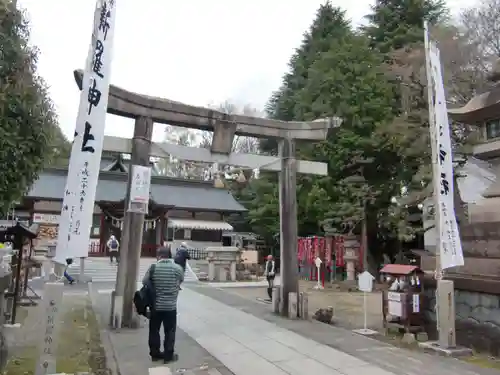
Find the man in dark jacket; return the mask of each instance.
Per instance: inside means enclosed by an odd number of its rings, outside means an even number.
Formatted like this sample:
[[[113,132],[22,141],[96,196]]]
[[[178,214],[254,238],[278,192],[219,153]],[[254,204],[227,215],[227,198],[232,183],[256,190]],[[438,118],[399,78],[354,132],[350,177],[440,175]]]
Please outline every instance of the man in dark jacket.
[[[188,247],[186,243],[187,242],[182,242],[179,248],[176,250],[175,259],[174,258],[175,263],[181,266],[185,273],[187,260],[191,260],[190,255],[188,251]]]

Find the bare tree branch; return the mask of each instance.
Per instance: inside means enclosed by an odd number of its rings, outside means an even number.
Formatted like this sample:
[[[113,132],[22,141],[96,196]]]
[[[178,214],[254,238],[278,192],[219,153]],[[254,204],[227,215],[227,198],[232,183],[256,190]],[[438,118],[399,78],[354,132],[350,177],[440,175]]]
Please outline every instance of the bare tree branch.
[[[482,57],[489,57],[492,63],[491,59],[500,57],[500,0],[480,0],[479,4],[475,4],[474,6],[463,11],[460,16],[460,22],[465,32],[466,38],[472,43],[477,44]]]

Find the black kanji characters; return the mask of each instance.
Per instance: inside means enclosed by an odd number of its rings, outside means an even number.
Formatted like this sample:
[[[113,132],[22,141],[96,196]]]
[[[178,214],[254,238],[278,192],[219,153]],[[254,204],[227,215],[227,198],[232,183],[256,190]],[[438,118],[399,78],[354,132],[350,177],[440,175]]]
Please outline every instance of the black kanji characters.
[[[102,41],[98,40],[97,40],[93,59],[92,68],[93,72],[97,74],[100,78],[103,78],[103,75],[101,71],[103,66],[102,57],[103,59],[104,47]]]
[[[95,149],[91,146],[86,145],[89,141],[93,141],[95,139],[93,134],[91,134],[92,126],[89,122],[85,122],[85,130],[83,135],[82,146],[81,151],[95,153]]]
[[[446,175],[445,173],[441,173],[441,194],[444,195],[448,195],[450,191],[450,188],[449,183],[446,177]]]
[[[88,101],[89,105],[88,114],[90,115],[93,106],[97,106],[99,104],[101,97],[101,91],[95,87],[97,84],[95,79],[92,79],[92,82],[88,92]]]
[[[102,8],[100,14],[99,26],[98,29],[104,33],[104,40],[106,40],[107,34],[110,27],[109,20],[111,16],[111,11],[109,10],[106,2],[103,2]]]
[[[447,153],[443,148],[441,144],[439,146],[439,161],[441,165],[443,165],[445,161],[447,154]]]

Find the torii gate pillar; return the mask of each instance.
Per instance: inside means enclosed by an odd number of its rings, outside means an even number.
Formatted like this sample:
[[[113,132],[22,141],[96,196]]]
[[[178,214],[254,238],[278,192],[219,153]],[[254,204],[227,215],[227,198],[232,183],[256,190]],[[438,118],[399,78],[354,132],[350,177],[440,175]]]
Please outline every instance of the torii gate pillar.
[[[279,181],[280,221],[280,274],[281,278],[280,299],[280,313],[287,316],[289,302],[288,298],[292,292],[299,296],[298,264],[297,255],[297,241],[298,237],[297,216],[296,184],[297,162],[295,158],[295,141],[289,138],[285,138],[279,142],[279,154],[281,158],[281,169]]]

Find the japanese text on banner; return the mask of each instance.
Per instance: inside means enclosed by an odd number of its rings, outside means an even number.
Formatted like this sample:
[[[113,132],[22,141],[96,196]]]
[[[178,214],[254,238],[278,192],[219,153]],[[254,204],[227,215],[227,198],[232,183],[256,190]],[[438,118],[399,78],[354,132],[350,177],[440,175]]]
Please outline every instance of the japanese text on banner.
[[[434,121],[429,121],[434,126],[431,130],[433,145],[436,149],[436,166],[433,178],[438,180],[440,189],[436,188],[437,197],[436,201],[439,219],[440,262],[442,269],[464,265],[464,260],[459,231],[455,215],[454,200],[454,182],[452,152],[452,147],[443,80],[441,68],[440,51],[433,42],[429,42],[426,50],[428,65],[427,74],[431,76],[432,95],[430,99],[429,114]]]
[[[132,175],[133,177],[131,187],[130,197],[130,201],[134,203],[141,203],[146,204],[149,202],[150,192],[151,170],[152,168],[138,165],[132,165]]]
[[[64,262],[66,258],[83,257],[88,256],[88,244],[94,209],[96,191],[100,167],[109,89],[110,73],[114,35],[116,0],[97,0],[92,37],[82,82],[82,89],[67,179],[65,192],[59,225],[59,232],[55,260],[60,263]]]

